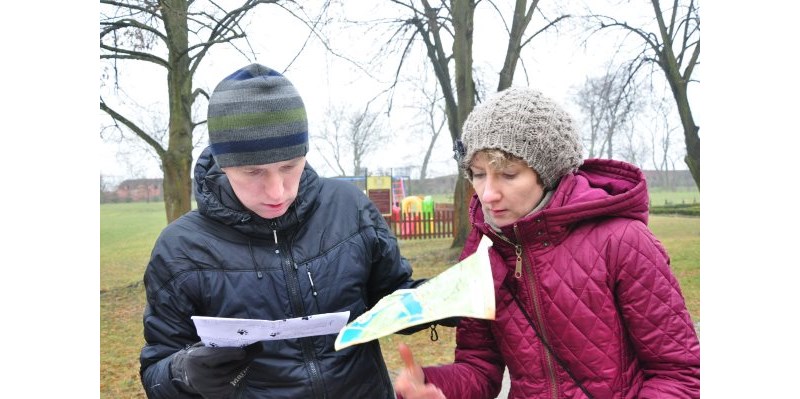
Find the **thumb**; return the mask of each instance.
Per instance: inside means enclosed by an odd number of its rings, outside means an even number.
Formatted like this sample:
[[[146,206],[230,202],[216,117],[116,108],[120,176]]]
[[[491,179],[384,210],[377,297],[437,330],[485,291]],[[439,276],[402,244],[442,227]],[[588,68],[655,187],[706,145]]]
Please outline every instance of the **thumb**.
[[[410,349],[407,345],[403,343],[399,343],[398,348],[399,354],[405,365],[405,367],[411,371],[415,370],[417,366],[414,360],[413,355]]]

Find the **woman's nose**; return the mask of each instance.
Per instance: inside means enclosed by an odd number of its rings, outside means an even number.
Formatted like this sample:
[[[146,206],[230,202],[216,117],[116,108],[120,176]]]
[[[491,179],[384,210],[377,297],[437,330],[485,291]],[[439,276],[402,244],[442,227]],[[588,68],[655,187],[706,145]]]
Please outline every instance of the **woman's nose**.
[[[499,188],[495,179],[487,175],[483,189],[483,195],[481,201],[485,203],[490,203],[498,200],[501,198],[501,194]]]

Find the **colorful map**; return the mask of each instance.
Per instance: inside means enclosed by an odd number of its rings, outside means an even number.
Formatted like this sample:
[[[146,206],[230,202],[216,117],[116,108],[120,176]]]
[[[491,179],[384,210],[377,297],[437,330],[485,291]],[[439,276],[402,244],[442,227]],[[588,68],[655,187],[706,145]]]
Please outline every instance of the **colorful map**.
[[[452,317],[469,317],[494,320],[495,308],[494,287],[488,254],[488,249],[492,242],[485,236],[481,241],[476,252],[414,289],[398,290],[382,299],[372,308],[342,328],[335,342],[335,349],[339,350],[353,345],[370,341],[396,332],[415,325]]]

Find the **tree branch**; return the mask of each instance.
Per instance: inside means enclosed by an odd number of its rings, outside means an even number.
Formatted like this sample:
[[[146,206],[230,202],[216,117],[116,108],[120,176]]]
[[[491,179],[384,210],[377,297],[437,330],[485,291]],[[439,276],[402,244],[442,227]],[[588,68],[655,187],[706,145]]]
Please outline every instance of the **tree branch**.
[[[170,69],[168,62],[161,58],[151,54],[135,51],[109,46],[101,43],[100,47],[113,53],[111,54],[101,54],[100,59],[132,59],[150,62],[162,66],[168,70]]]
[[[100,109],[104,111],[116,122],[122,123],[124,125],[148,144],[155,150],[159,157],[163,157],[166,153],[166,151],[157,140],[154,139],[142,129],[134,123],[111,108],[101,99],[100,102]]]

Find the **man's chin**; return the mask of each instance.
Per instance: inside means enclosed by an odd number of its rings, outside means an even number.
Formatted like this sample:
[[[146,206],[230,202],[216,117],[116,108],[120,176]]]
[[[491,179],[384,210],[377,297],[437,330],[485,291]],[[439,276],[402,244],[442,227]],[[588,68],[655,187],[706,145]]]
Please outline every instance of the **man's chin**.
[[[273,209],[266,210],[262,210],[257,213],[259,216],[265,219],[272,219],[277,218],[285,214],[287,209],[285,208],[280,208],[282,209],[272,210]]]

